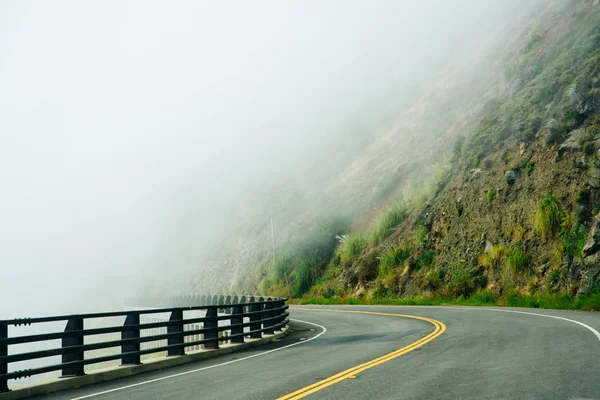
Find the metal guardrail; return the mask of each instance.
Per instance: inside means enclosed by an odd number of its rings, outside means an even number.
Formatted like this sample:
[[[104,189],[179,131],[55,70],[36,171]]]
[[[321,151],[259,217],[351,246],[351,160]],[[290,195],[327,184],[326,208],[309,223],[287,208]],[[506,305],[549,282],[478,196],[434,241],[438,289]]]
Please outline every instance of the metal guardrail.
[[[151,308],[128,311],[0,320],[0,393],[9,391],[8,380],[24,378],[55,371],[62,371],[62,377],[85,375],[84,366],[119,359],[123,366],[141,364],[141,356],[166,351],[168,356],[178,356],[185,355],[185,348],[202,345],[207,349],[217,349],[221,341],[229,341],[233,343],[243,343],[246,337],[261,338],[263,334],[273,334],[287,325],[289,313],[285,298],[268,298],[249,296],[186,296],[182,297],[137,299],[135,307],[155,307],[168,304],[168,308]],[[65,331],[21,336],[9,336],[9,326],[19,326],[58,321],[66,321]],[[61,339],[61,347],[13,354],[9,354],[9,346],[52,340]],[[9,364],[30,360],[34,360],[52,356],[62,356],[61,363],[23,370],[9,372]],[[108,318],[125,316],[124,325],[89,329],[85,329],[85,320]],[[89,336],[121,332],[121,339],[85,344],[84,338]],[[121,353],[91,358],[85,358],[86,351],[121,347]],[[140,323],[140,315],[171,313],[169,319],[161,322]],[[141,349],[141,344],[166,339],[166,345],[147,349]],[[205,317],[185,318],[185,311],[205,311]],[[167,327],[167,333],[149,335],[141,335],[144,331]],[[201,329],[184,329],[188,324],[203,324]],[[219,324],[220,321],[230,321],[225,325]],[[228,332],[229,336],[222,336],[222,332]],[[244,322],[244,318],[248,318],[249,322]]]

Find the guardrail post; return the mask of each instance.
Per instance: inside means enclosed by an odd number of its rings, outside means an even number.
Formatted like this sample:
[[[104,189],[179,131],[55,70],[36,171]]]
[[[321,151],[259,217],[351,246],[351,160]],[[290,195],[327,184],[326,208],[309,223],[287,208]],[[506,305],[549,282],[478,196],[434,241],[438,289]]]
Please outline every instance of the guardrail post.
[[[8,338],[8,325],[4,324],[0,324],[0,357],[7,356],[8,354],[8,345],[1,342]],[[0,393],[7,392],[9,391],[6,377],[5,379],[0,377]],[[8,373],[8,364],[5,360],[0,360],[0,376]]]
[[[219,349],[218,333],[217,326],[218,328],[217,311],[217,306],[207,308],[206,317],[211,319],[205,321],[204,326],[205,329],[211,329],[205,332],[204,337],[206,339],[215,339],[205,343],[205,349]]]
[[[183,309],[174,309],[171,313],[169,321],[181,321],[174,325],[167,325],[167,333],[182,333],[182,335],[172,336],[168,336],[168,345],[182,345],[177,347],[168,349],[168,356],[176,356],[185,355],[184,344],[184,338],[183,334],[184,330],[183,315]]]
[[[243,324],[243,306],[236,304],[233,308],[232,316],[230,321],[231,325],[238,324]],[[231,327],[231,336],[239,334],[239,337],[233,337],[231,340],[232,343],[244,343],[244,338],[243,334],[244,330],[244,327]]]
[[[121,339],[140,339],[140,330],[139,326],[140,322],[140,315],[137,313],[131,313],[126,316],[124,326],[132,326],[132,329],[123,330],[121,333]],[[137,355],[130,355],[122,357],[122,365],[136,365],[141,364],[141,358],[139,354]],[[140,352],[140,343],[138,340],[137,342],[128,344],[122,344],[122,353],[135,352]]]
[[[251,314],[249,317],[251,323],[250,328],[251,331],[259,331],[257,332],[253,332],[250,334],[250,338],[261,338],[262,334],[260,330],[262,326],[261,321],[262,317],[262,313],[255,314]],[[258,312],[262,310],[262,304],[255,304],[255,298],[251,296],[250,302],[250,306],[249,308],[250,312]]]
[[[78,346],[82,346],[84,343],[84,337],[81,333],[74,336],[66,337],[62,338],[62,348]],[[71,351],[62,355],[62,363],[66,363],[80,361],[84,360],[84,351],[74,349]],[[79,364],[81,365],[68,366],[62,367],[62,377],[85,375],[84,368],[84,364]],[[68,319],[68,321],[64,332],[82,331],[84,328],[84,320],[80,317]]]
[[[272,311],[275,307],[274,306],[274,302],[270,299],[268,299],[268,301],[265,305],[264,310],[265,308],[265,312],[263,313],[263,317],[266,318],[271,318],[275,317],[275,313],[276,312]],[[266,334],[274,334],[274,330],[273,325],[275,325],[277,321],[273,320],[269,320],[269,321],[264,322],[264,328],[267,329],[263,332]]]

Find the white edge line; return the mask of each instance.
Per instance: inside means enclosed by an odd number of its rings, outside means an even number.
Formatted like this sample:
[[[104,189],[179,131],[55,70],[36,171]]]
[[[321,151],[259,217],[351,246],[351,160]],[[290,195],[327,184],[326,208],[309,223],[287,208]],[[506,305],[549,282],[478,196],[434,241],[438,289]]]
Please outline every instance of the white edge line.
[[[90,398],[123,390],[135,387],[160,381],[172,378],[186,375],[206,370],[231,364],[261,356],[302,344],[307,343],[319,337],[328,331],[324,326],[311,322],[295,319],[290,320],[317,326],[323,330],[320,333],[306,340],[298,342],[274,349],[260,353],[222,363],[209,366],[176,374],[162,377],[125,386],[113,389],[78,397],[70,399],[72,400],[78,400]]]
[[[557,319],[566,321],[582,326],[590,331],[596,336],[599,341],[600,339],[600,332],[588,325],[578,321],[562,317],[544,314],[538,313],[529,312],[513,310],[509,310],[493,308],[489,308],[489,310],[503,312],[514,313],[525,314],[544,317]]]

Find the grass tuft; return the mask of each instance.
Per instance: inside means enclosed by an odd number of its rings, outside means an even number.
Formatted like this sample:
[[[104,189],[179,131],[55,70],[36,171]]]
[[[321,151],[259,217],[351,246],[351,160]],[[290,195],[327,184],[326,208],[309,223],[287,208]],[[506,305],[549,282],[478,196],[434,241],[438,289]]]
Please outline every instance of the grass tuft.
[[[344,235],[337,250],[338,256],[339,254],[341,264],[345,266],[351,264],[362,252],[367,246],[367,242],[361,233],[356,233],[349,235]]]
[[[397,201],[386,208],[376,217],[370,229],[369,244],[373,246],[380,244],[388,236],[392,233],[393,229],[406,219],[409,211],[405,202]]]
[[[554,235],[557,232],[561,225],[564,215],[561,209],[560,203],[558,199],[554,194],[543,199],[538,209],[536,216],[536,228],[541,235],[545,237]]]
[[[413,249],[409,244],[405,243],[396,246],[387,248],[386,250],[382,252],[379,258],[378,274],[381,276],[385,275],[388,271],[394,268],[399,266],[411,256]]]
[[[506,261],[507,265],[511,270],[512,272],[519,273],[525,272],[529,266],[530,262],[529,257],[522,246],[515,245],[506,251]]]
[[[313,259],[307,259],[299,262],[295,267],[292,274],[294,281],[295,296],[300,296],[309,291],[316,278],[316,261]]]

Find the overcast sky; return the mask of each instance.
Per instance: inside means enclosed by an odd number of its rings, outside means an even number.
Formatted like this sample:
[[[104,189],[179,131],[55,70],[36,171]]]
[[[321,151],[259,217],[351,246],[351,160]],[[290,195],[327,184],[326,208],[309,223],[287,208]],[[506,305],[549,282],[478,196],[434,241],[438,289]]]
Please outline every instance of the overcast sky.
[[[44,306],[68,303],[69,310],[81,303],[73,299],[110,297],[108,289],[124,293],[135,284],[193,271],[207,246],[216,241],[233,204],[251,201],[255,188],[268,188],[271,182],[302,177],[323,152],[342,151],[346,121],[359,121],[368,129],[380,129],[388,122],[405,95],[469,53],[471,48],[488,40],[516,2],[466,1],[138,1],[0,1],[0,316],[42,311]]]

